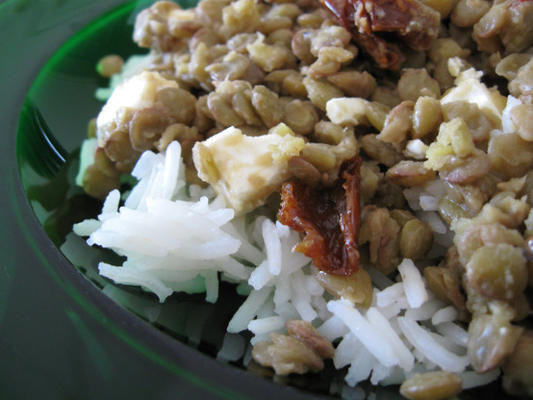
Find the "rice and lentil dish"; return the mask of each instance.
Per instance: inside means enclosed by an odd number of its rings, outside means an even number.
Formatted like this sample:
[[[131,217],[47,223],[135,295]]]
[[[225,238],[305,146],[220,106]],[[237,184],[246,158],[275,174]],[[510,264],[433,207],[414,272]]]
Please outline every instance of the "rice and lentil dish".
[[[104,57],[97,70],[111,80],[111,89],[101,89],[96,95],[107,100],[83,146],[79,182],[89,195],[105,200],[100,217],[74,225],[75,233],[89,237],[87,243],[110,248],[127,258],[122,266],[99,265],[100,273],[118,283],[138,285],[164,299],[174,292],[206,293],[206,301],[217,301],[219,279],[234,283],[246,299],[228,325],[227,345],[246,328],[254,334],[247,352],[234,358],[272,368],[279,375],[319,372],[330,357],[336,369],[349,366],[345,380],[352,387],[369,378],[372,384],[401,384],[400,393],[410,399],[442,399],[502,377],[503,387],[509,394],[533,396],[533,332],[527,328],[533,268],[533,1],[507,0],[311,0],[201,0],[196,8],[184,10],[171,1],[159,1],[137,15],[133,39],[151,52],[124,62],[117,56]],[[123,195],[118,190],[123,175],[132,174],[139,182]]]

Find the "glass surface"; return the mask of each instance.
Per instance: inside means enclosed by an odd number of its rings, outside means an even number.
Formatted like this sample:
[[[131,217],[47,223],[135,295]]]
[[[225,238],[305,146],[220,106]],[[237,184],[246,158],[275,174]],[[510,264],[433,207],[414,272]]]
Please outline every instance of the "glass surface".
[[[86,133],[87,122],[97,114],[102,104],[94,99],[94,89],[107,84],[95,71],[96,60],[113,52],[124,57],[141,52],[130,39],[135,13],[152,2],[147,0],[135,2],[74,0],[14,0],[0,2],[0,30],[10,41],[0,43],[5,59],[0,70],[4,93],[0,109],[3,125],[1,165],[4,194],[1,201],[0,282],[0,398],[95,398],[99,396],[126,398],[305,398],[328,397],[331,381],[339,394],[344,372],[333,374],[330,369],[324,374],[273,383],[243,370],[239,363],[229,364],[214,360],[223,340],[227,323],[242,300],[231,285],[222,285],[219,302],[214,305],[203,302],[203,296],[173,295],[163,306],[152,296],[137,288],[112,285],[96,273],[97,260],[116,261],[117,256],[108,251],[87,247],[82,239],[71,233],[73,223],[97,214],[102,204],[85,195],[73,183],[78,166],[79,146]],[[377,390],[378,398],[400,398],[394,388]],[[501,398],[500,391],[493,391],[487,398]],[[179,3],[190,7],[195,1],[188,1]],[[298,390],[283,383],[302,388]]]

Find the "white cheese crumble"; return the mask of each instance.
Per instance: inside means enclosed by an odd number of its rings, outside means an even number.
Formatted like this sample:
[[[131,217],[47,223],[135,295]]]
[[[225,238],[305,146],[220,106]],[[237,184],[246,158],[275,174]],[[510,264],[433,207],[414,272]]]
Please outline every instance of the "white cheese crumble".
[[[157,92],[161,89],[167,87],[174,88],[178,88],[178,84],[174,81],[168,80],[162,77],[159,73],[155,72],[143,71],[118,85],[109,99],[102,109],[97,119],[97,132],[98,146],[103,147],[112,132],[120,125],[121,121],[127,114],[140,109],[151,107],[155,104]]]
[[[292,156],[297,156],[303,148],[305,143],[303,139],[296,137],[290,128],[284,124],[280,124],[270,130],[268,134],[260,136],[246,136],[238,129],[232,126],[201,142],[197,142],[193,148],[193,160],[200,178],[211,185],[217,194],[223,195],[229,205],[241,214],[249,211],[263,204],[269,195],[280,188],[281,184],[289,178],[288,161]]]

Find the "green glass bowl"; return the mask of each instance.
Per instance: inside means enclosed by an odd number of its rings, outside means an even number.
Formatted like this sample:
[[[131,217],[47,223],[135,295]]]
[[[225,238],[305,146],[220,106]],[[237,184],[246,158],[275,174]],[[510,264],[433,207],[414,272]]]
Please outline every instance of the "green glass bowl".
[[[274,382],[260,371],[248,372],[240,363],[226,363],[215,359],[223,340],[227,323],[243,300],[230,285],[222,285],[219,303],[213,305],[205,303],[202,296],[173,296],[162,306],[154,296],[135,288],[115,286],[97,274],[97,260],[116,261],[117,256],[103,250],[89,247],[71,232],[73,223],[98,214],[101,204],[85,195],[73,184],[78,166],[79,147],[86,134],[87,121],[97,115],[102,104],[94,99],[94,90],[107,84],[95,71],[96,60],[113,52],[124,57],[141,52],[130,39],[135,14],[150,4],[151,0],[7,0],[0,3],[0,33],[2,99],[0,110],[2,155],[0,180],[4,194],[1,198],[0,261],[0,399],[54,398],[91,399],[99,398],[160,399],[192,398],[267,399],[273,398],[300,399],[340,397],[343,373],[327,372],[321,375]],[[379,399],[400,399],[395,387],[374,390]],[[502,398],[498,390],[483,398]],[[181,1],[182,6],[193,6],[196,1]]]
[[[100,204],[83,195],[73,184],[79,146],[86,133],[87,120],[96,115],[101,105],[94,98],[94,90],[106,82],[95,73],[96,60],[111,52],[126,56],[139,50],[130,39],[134,13],[148,5],[147,1],[126,2],[117,0],[11,0],[0,2],[0,31],[2,100],[0,109],[2,154],[0,158],[2,191],[1,203],[0,278],[0,399],[65,399],[126,398],[130,399],[223,398],[270,398],[273,392],[284,398],[309,398],[310,394],[254,376],[242,369],[216,360],[215,355],[222,342],[225,324],[241,300],[235,297],[223,311],[207,305],[197,296],[177,296],[162,308],[153,297],[133,288],[120,288],[109,284],[95,273],[96,258],[113,256],[89,247],[69,233],[73,223],[98,212]]]

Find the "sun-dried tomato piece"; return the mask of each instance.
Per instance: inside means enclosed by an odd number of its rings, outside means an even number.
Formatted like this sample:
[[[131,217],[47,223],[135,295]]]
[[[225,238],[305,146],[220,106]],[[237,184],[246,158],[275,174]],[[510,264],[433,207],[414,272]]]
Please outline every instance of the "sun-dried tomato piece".
[[[306,234],[303,240],[294,249],[313,259],[314,265],[321,270],[336,275],[348,276],[357,271],[359,267],[359,253],[357,249],[358,236],[360,221],[360,170],[361,160],[358,156],[344,164],[340,180],[333,187],[319,189],[308,186],[298,181],[291,181],[284,184],[281,191],[282,203],[278,215],[280,222],[298,231]]]
[[[432,40],[437,37],[440,25],[440,17],[439,13],[421,2],[417,0],[354,0],[364,3],[370,19],[371,28],[373,32],[395,32],[402,37],[409,47],[415,50],[427,50],[430,46]],[[357,21],[354,22],[358,25]]]
[[[399,69],[405,58],[400,49],[396,44],[390,42],[390,38],[381,37],[375,33],[392,32],[399,36],[407,45],[415,50],[427,50],[432,40],[437,37],[440,25],[440,17],[439,13],[417,0],[321,0],[322,4],[334,14],[345,28],[352,32],[355,42],[367,52],[382,68]]]
[[[370,35],[358,33],[353,33],[354,41],[371,56],[373,60],[377,63],[380,68],[394,70],[399,70],[406,59],[399,46],[393,43],[388,42],[376,35],[370,34]]]

